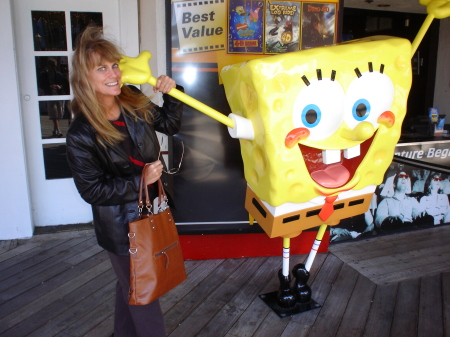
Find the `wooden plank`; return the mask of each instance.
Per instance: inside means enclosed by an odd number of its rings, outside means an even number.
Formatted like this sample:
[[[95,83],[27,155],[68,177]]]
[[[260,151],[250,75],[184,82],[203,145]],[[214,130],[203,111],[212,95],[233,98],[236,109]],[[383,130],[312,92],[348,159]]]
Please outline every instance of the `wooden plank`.
[[[420,279],[413,280],[408,280],[400,283],[398,287],[397,297],[390,337],[410,337],[417,336],[418,309],[419,305],[419,297]]]
[[[196,264],[196,268],[190,272],[188,276],[186,281],[181,284],[168,293],[161,297],[160,302],[161,307],[163,314],[167,313],[173,307],[196,287],[215,270],[218,266],[224,262],[224,260],[203,260],[200,264]]]
[[[397,284],[391,284],[389,285],[377,286],[374,296],[372,305],[370,309],[369,316],[365,327],[363,337],[382,337],[389,336],[392,322],[398,286]]]
[[[20,273],[16,273],[7,279],[3,280],[0,285],[0,298],[5,302],[38,285],[43,284],[53,277],[70,268],[79,261],[82,261],[96,253],[102,250],[93,239],[83,240],[83,241],[75,246],[70,247],[77,241],[71,241],[67,242],[67,247],[57,254],[58,250],[54,251],[55,255],[27,269]]]
[[[108,291],[107,294],[111,293],[112,296],[104,298],[99,298],[100,303],[101,304],[97,306],[93,305],[86,305],[90,310],[81,310],[81,313],[85,315],[78,320],[71,319],[75,322],[67,328],[62,331],[58,333],[58,337],[61,336],[61,337],[65,336],[69,337],[78,336],[83,336],[90,333],[94,329],[100,324],[110,317],[113,312],[114,314],[115,306],[115,291]],[[113,322],[108,321],[109,324],[103,332],[101,336],[110,336],[113,332]]]
[[[386,247],[380,247],[379,249],[385,252],[377,256],[368,257],[363,255],[358,259],[357,257],[351,257],[356,261],[349,261],[343,258],[343,261],[357,268],[360,266],[364,266],[366,268],[370,266],[384,266],[389,267],[384,261],[390,261],[399,264],[406,262],[414,263],[416,258],[422,256],[426,256],[430,258],[434,257],[437,262],[444,260],[439,256],[435,256],[435,252],[440,253],[449,253],[448,245],[440,243],[436,241],[430,241],[428,246],[416,247],[407,250],[406,247],[402,247],[402,250],[394,249],[391,250]],[[371,247],[367,247],[366,250],[372,249]],[[385,254],[387,251],[390,254]]]
[[[450,245],[432,247],[418,251],[412,251],[401,254],[394,255],[388,258],[376,259],[367,260],[360,264],[361,272],[377,284],[385,284],[402,281],[413,278],[422,277],[450,270]]]
[[[285,329],[291,318],[291,317],[280,318],[276,313],[271,310],[269,312],[258,328],[253,335],[253,337],[267,337],[271,336],[273,337],[280,336]]]
[[[443,316],[441,296],[441,274],[429,276],[421,279],[420,292],[419,312],[418,329],[418,336],[443,336]],[[448,283],[446,287],[449,287]]]
[[[310,277],[307,284],[311,285],[314,281],[322,267],[329,254],[327,253],[318,253],[315,258],[313,263],[310,269]],[[306,262],[308,255],[309,254],[305,254],[305,258],[300,261],[302,263]]]
[[[304,337],[308,336],[311,326],[303,323],[302,322],[294,321],[291,319],[287,326],[285,328],[283,332],[280,337]]]
[[[71,280],[53,289],[44,295],[38,298],[31,298],[29,303],[17,310],[9,314],[0,320],[0,334],[26,320],[28,326],[31,322],[29,319],[38,313],[43,311],[54,303],[56,303],[65,297],[69,297],[73,292],[89,283],[92,279],[100,277],[101,279],[101,275],[109,275],[112,271],[110,260],[106,260],[95,266],[76,276]],[[80,297],[85,296],[81,292]]]
[[[395,282],[399,282],[411,278],[415,278],[445,271],[450,270],[450,247],[447,245],[437,245],[437,244],[426,248],[394,254],[388,256],[384,255],[367,259],[362,259],[356,263],[349,262],[347,263],[377,284],[385,284]]]
[[[16,318],[21,315],[17,312],[13,313],[17,310],[26,308],[28,310],[33,310],[37,311],[38,309],[32,306],[30,302],[34,301],[38,299],[61,286],[62,285],[73,280],[92,268],[96,267],[97,265],[108,259],[108,255],[103,251],[99,253],[73,267],[68,269],[60,274],[43,283],[38,284],[37,286],[25,292],[24,292],[5,303],[0,304],[0,318],[13,314]],[[104,270],[107,270],[110,265],[107,260],[106,262]],[[43,302],[39,301],[37,304],[42,305]],[[60,295],[64,295],[64,291],[61,291]]]
[[[36,235],[29,239],[25,239],[24,241],[40,242],[52,241],[55,240],[70,239],[80,237],[95,237],[94,229],[92,224],[92,228],[87,229],[73,230],[56,231],[51,233],[44,233]]]
[[[0,253],[2,253],[8,251],[10,246],[10,240],[1,240],[0,243]]]
[[[290,318],[283,318],[282,320],[272,312],[270,312],[255,333],[255,336],[278,336],[282,335],[287,336],[291,335],[296,336],[299,334],[299,322],[301,322],[300,327],[301,325],[300,331],[305,334],[310,328],[307,324],[303,324],[308,320],[309,315],[317,315],[319,310],[313,310],[306,312],[294,316]],[[317,275],[320,270],[321,273],[324,269],[323,261],[328,259],[327,254],[319,254],[316,258],[315,262],[312,267],[310,273],[310,278],[312,282],[307,282],[311,284],[311,288],[314,283],[318,281],[319,275]],[[316,295],[312,288],[312,298],[316,301]],[[307,315],[304,318],[303,315]]]
[[[10,250],[16,248],[19,244],[19,240],[17,239],[13,239],[15,240],[10,240],[10,246],[9,248]]]
[[[352,268],[347,265],[343,265],[319,314],[315,323],[310,332],[309,337],[315,337],[334,336],[339,326],[341,319],[354,288],[359,274]]]
[[[78,246],[77,248],[81,248],[81,252],[79,249],[73,252],[77,254],[72,254],[69,258],[64,260],[64,262],[69,264],[76,265],[82,261],[89,258],[103,251],[104,251],[104,249],[98,245],[96,238],[90,238]]]
[[[1,240],[0,243],[0,254],[2,254],[11,250],[17,247],[18,243],[19,240],[15,239],[11,240]]]
[[[60,251],[55,249],[53,256],[49,256],[46,260],[40,262],[25,269],[20,273],[16,273],[7,279],[3,280],[0,284],[0,298],[2,301],[6,301],[33,287],[46,281],[52,277],[59,274],[66,269],[71,268],[72,264],[64,262],[69,258],[69,260],[78,253],[82,253],[80,258],[84,261],[85,257],[86,251],[94,245],[97,245],[91,241],[83,239],[81,242],[77,242],[80,238],[74,239],[66,243],[66,247]],[[19,265],[23,266],[23,262]]]
[[[318,304],[323,306],[340,272],[343,265],[342,261],[341,261],[332,254],[328,254],[316,276],[311,284],[312,295],[312,299],[316,301]],[[296,328],[300,325],[307,327],[308,331],[315,323],[322,308],[308,311],[293,317],[292,318],[282,335],[284,337],[296,337]]]
[[[0,263],[12,258],[14,258],[19,255],[23,253],[40,245],[42,243],[36,242],[30,242],[25,244],[16,246],[16,247],[0,254]],[[1,264],[0,265],[1,270],[3,268]]]
[[[367,278],[362,275],[359,275],[357,282],[347,306],[338,330],[335,337],[357,337],[362,336],[369,312],[376,287],[376,285]]]
[[[170,333],[181,324],[184,320],[188,318],[195,309],[213,292],[219,287],[221,283],[225,281],[229,275],[233,273],[244,261],[246,259],[230,259],[218,261],[216,267],[204,280],[199,283],[173,307],[165,313],[165,318],[166,330]]]
[[[255,297],[246,310],[236,321],[225,336],[230,337],[251,337],[266,318],[271,310],[259,297]],[[280,257],[269,257],[266,262],[269,267],[267,271],[268,275],[268,280],[259,293],[263,294],[274,291],[279,287],[279,283],[277,275],[280,262]],[[272,266],[278,266],[273,270],[269,270]]]
[[[420,249],[447,242],[450,237],[450,225],[439,226],[421,230],[400,233],[383,236],[378,236],[364,240],[358,240],[350,242],[336,243],[330,244],[329,251],[338,256],[343,262],[350,263],[355,263],[361,260],[382,256],[386,256],[407,251]]]
[[[0,269],[2,272],[0,275],[0,281],[12,275],[9,274],[7,275],[3,275],[3,272],[11,268],[15,268],[17,269],[20,264],[28,261],[33,258],[35,259],[42,258],[41,255],[44,255],[44,257],[53,255],[49,251],[53,249],[57,249],[57,247],[64,244],[67,240],[56,240],[44,242],[35,247],[20,254],[14,257],[14,259],[10,259],[0,262]]]
[[[248,280],[231,299],[208,323],[197,335],[206,337],[213,336],[219,336],[224,335],[245,311],[253,300],[261,293],[262,289],[273,275],[272,271],[277,270],[280,263],[274,259],[259,258],[262,262],[258,269],[254,272]]]
[[[0,266],[2,268],[2,272],[0,275],[0,280],[3,285],[3,281],[12,276],[16,275],[17,278],[20,279],[21,275],[34,275],[33,272],[39,271],[41,267],[36,267],[35,266],[41,263],[44,265],[48,265],[53,260],[48,260],[53,258],[59,262],[62,259],[55,259],[56,254],[62,254],[58,256],[67,258],[67,257],[72,249],[76,249],[75,247],[81,243],[82,243],[89,239],[85,237],[79,237],[81,238],[76,238],[65,241],[66,240],[61,240],[59,245],[49,248],[45,248],[45,250],[35,255],[30,256],[26,259],[20,262],[16,263],[9,267],[3,269],[3,266]],[[47,247],[46,243],[39,247]],[[27,269],[31,268],[35,267],[33,271]],[[3,263],[7,264],[8,260]],[[24,254],[31,252],[31,251]]]
[[[185,264],[186,274],[189,275],[200,265],[202,264],[204,260],[185,260]]]
[[[114,331],[114,314],[113,314],[109,316],[102,322],[88,332],[82,337],[110,337]]]
[[[28,277],[26,272],[19,275],[21,277],[15,277],[13,276],[5,280],[0,283],[1,288],[0,295],[0,299],[1,303],[6,303],[12,299],[27,291],[36,287],[42,284],[61,273],[71,268],[71,265],[64,262],[60,262],[47,268],[40,272],[37,271],[33,273]]]
[[[267,261],[255,268],[248,279],[243,278],[245,265],[252,265],[250,259],[205,261],[185,261],[189,279],[181,286],[161,299],[161,306],[166,305],[165,317],[168,327],[168,335],[180,324],[189,326],[199,324],[199,328],[178,329],[176,333],[184,337],[197,336],[258,337],[355,336],[362,335],[366,337],[379,336],[411,337],[416,336],[450,336],[450,261],[440,274],[434,274],[417,280],[417,275],[432,271],[438,255],[449,261],[445,248],[430,235],[421,233],[401,233],[414,235],[396,240],[392,237],[375,237],[390,243],[372,250],[372,243],[358,242],[360,253],[374,254],[369,260],[378,258],[380,266],[393,251],[397,260],[392,262],[394,267],[402,273],[411,272],[419,283],[408,281],[375,287],[360,274],[350,295],[343,297],[341,284],[350,280],[341,280],[345,272],[342,261],[332,254],[319,254],[311,271],[310,284],[313,291],[313,299],[322,304],[322,308],[283,319],[274,314],[256,294],[275,291],[279,286],[276,274],[281,264],[281,257],[262,258]],[[42,284],[38,284],[5,303],[0,302],[0,335],[19,337],[23,335],[109,337],[113,329],[113,306],[114,288],[95,301],[89,293],[90,289],[105,281],[103,277],[110,272],[110,281],[105,283],[96,292],[113,285],[114,275],[105,252],[99,253],[99,247],[93,245],[85,250],[55,262],[62,255],[56,256],[45,251],[65,244],[72,235],[64,234],[65,239],[59,240],[59,233],[51,237],[17,241],[17,247],[0,254],[0,271],[3,262],[18,262],[19,271],[26,260],[40,254],[46,254],[48,258],[36,263],[42,270],[29,278],[49,278]],[[377,264],[372,260],[365,265],[360,260],[358,268],[365,266],[372,271],[377,271]],[[402,249],[414,246],[413,238],[420,245],[403,254],[397,245],[402,245]],[[54,272],[63,263],[72,265],[58,274]],[[292,256],[292,264],[306,260],[304,256]],[[216,293],[219,298],[212,303],[211,312],[205,311]],[[24,275],[36,268],[32,266],[20,272]],[[384,274],[395,282],[395,276]],[[441,314],[438,307],[435,302],[440,302]],[[241,280],[227,280],[236,277]],[[65,249],[60,247],[59,254]],[[248,261],[244,266],[242,260]],[[370,298],[373,292],[372,304]]]
[[[270,311],[266,318],[258,328],[253,336],[279,336],[285,333],[286,330],[293,327],[289,324],[296,318],[303,315],[308,315],[317,310],[314,310],[287,318],[280,319],[278,315],[276,315]],[[316,258],[312,266],[310,273],[310,278],[312,282],[308,281],[311,285],[315,282],[318,271],[322,269],[322,264],[328,254],[319,254]],[[301,329],[304,331],[309,330],[309,326]],[[309,319],[306,316],[304,319],[305,320]],[[313,293],[314,300],[315,299],[315,294]],[[294,326],[296,325],[295,320],[294,322]],[[305,261],[302,259],[302,263]]]
[[[402,267],[406,270],[405,265],[422,265],[422,259],[431,259],[433,263],[438,263],[441,261],[445,261],[445,258],[449,255],[450,249],[449,244],[440,245],[436,244],[425,248],[404,251],[399,253],[393,253],[388,256],[380,256],[367,259],[361,259],[358,264],[348,263],[351,265],[358,265],[366,267],[364,268],[373,267],[382,267],[389,268],[393,265],[392,269]]]
[[[170,335],[174,337],[179,336],[183,337],[188,336],[196,336],[203,330],[206,325],[225,305],[241,288],[256,271],[266,259],[264,258],[245,258],[235,271],[223,280],[223,282],[191,313],[189,317],[184,320]]]
[[[0,243],[0,254],[1,254],[10,250],[14,249],[18,244],[18,240],[16,239],[12,239],[14,240],[1,240]]]
[[[39,311],[30,316],[25,319],[26,324],[17,324],[10,329],[6,331],[7,335],[16,337],[27,336],[34,336],[38,337],[47,336],[53,336],[63,329],[72,324],[79,318],[84,316],[83,311],[89,311],[89,306],[92,306],[102,298],[110,297],[115,290],[115,275],[111,268],[105,272],[90,280],[82,285],[77,284],[77,288],[65,296],[59,297],[56,301],[52,301],[46,306]]]
[[[430,275],[439,274],[448,271],[450,268],[449,266],[441,265],[434,265],[426,263],[425,265],[419,266],[405,270],[399,271],[399,273],[391,275],[381,275],[373,280],[377,283],[387,284],[392,283],[399,282],[410,279],[415,278],[414,275],[420,275],[423,277],[432,276]]]
[[[443,318],[443,324],[444,336],[450,336],[450,281],[450,272],[447,272],[442,274],[442,281],[441,285],[442,287],[442,296]]]
[[[280,318],[276,315],[269,315],[271,309],[258,297],[255,298],[230,329],[226,335],[227,337],[236,336],[252,336],[255,334],[259,334],[263,331],[274,334],[282,332],[286,324],[283,321],[281,326],[280,323]],[[281,257],[271,257],[266,264],[274,264],[275,267],[270,267],[267,271],[269,277],[268,281],[261,290],[260,294],[276,291],[279,287],[279,281],[277,275],[277,273],[281,266]],[[311,271],[311,280],[313,279],[320,267],[321,263],[325,258],[326,254],[318,254],[315,262]],[[298,263],[303,263],[308,256],[305,254],[291,256],[290,266],[293,266]],[[265,326],[260,327],[263,323]],[[274,324],[278,327],[273,326]]]
[[[115,295],[116,283],[111,281],[115,278],[115,274],[111,271],[109,274],[113,277],[105,277],[105,274],[100,277],[105,279],[101,281],[96,279],[97,285],[102,285],[93,291],[85,289],[83,295],[79,290],[71,294],[72,300],[68,303],[71,303],[70,310],[58,310],[46,311],[46,315],[51,315],[45,324],[27,335],[29,337],[55,336],[77,322],[82,322],[87,314],[91,319],[95,317],[95,313],[100,304],[106,300],[108,301]],[[68,302],[63,300],[57,304],[58,308]],[[76,296],[81,300],[77,302],[73,302],[74,296]]]

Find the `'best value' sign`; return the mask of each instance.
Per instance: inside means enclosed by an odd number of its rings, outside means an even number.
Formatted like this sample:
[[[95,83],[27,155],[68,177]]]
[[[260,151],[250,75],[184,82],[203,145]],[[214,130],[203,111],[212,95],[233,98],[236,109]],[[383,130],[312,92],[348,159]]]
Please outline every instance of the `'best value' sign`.
[[[174,2],[175,15],[177,24],[177,28],[181,54],[195,53],[225,49],[226,36],[224,33],[226,30],[226,12],[227,12],[225,0],[213,1],[192,1]]]

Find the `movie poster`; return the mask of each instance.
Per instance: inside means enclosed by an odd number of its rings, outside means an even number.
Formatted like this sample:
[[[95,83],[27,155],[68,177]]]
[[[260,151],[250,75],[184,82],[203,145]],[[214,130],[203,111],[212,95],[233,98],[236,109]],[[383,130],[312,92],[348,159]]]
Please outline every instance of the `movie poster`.
[[[265,1],[229,0],[229,17],[228,52],[231,53],[238,53],[261,54],[263,51],[263,21],[264,5]]]
[[[335,42],[335,32],[336,6],[335,4],[303,3],[302,14],[302,25],[301,50],[322,46],[331,45]]]
[[[276,1],[267,2],[265,14],[265,53],[270,54],[290,52],[299,50],[300,14],[300,2]]]

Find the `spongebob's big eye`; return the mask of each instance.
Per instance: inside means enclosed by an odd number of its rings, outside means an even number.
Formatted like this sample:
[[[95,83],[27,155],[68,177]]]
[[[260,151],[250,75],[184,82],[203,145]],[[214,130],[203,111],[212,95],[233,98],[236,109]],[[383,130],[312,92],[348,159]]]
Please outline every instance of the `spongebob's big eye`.
[[[394,96],[394,87],[389,77],[381,72],[364,72],[359,78],[355,78],[350,85],[346,94],[344,120],[350,128],[356,127],[360,122],[365,121],[371,123],[375,128],[379,127],[377,121],[381,114],[391,109]]]
[[[306,128],[309,132],[308,140],[318,140],[326,138],[335,132],[341,123],[343,116],[344,92],[339,83],[328,78],[324,78],[320,80],[313,80],[305,87],[301,90],[295,100],[293,110],[293,122],[295,128]]]

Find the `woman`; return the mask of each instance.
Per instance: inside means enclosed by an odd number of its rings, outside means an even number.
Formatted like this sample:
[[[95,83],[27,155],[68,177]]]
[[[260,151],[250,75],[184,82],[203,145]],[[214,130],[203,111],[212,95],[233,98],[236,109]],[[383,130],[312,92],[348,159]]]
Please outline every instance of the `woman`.
[[[442,223],[446,223],[450,221],[450,210],[448,197],[446,194],[442,194],[442,180],[440,174],[432,174],[427,180],[425,184],[425,193],[427,194],[420,199],[420,204],[424,209],[427,214],[433,216],[433,225],[438,225]]]
[[[154,91],[163,93],[164,104],[161,108],[155,105],[141,92],[121,84],[121,72],[118,66],[121,55],[116,46],[102,36],[101,28],[95,27],[88,27],[81,36],[73,57],[71,82],[74,95],[71,107],[75,117],[67,133],[67,158],[73,174],[75,184],[82,198],[92,206],[95,231],[98,243],[107,251],[117,277],[114,331],[115,337],[128,336],[165,336],[164,322],[158,300],[144,306],[128,306],[129,276],[129,262],[128,223],[138,217],[137,205],[139,180],[143,167],[146,163],[145,182],[150,188],[160,178],[165,167],[159,156],[160,149],[155,130],[170,135],[177,133],[180,127],[182,108],[182,103],[166,94],[175,86],[174,80],[166,76],[159,76]]]

